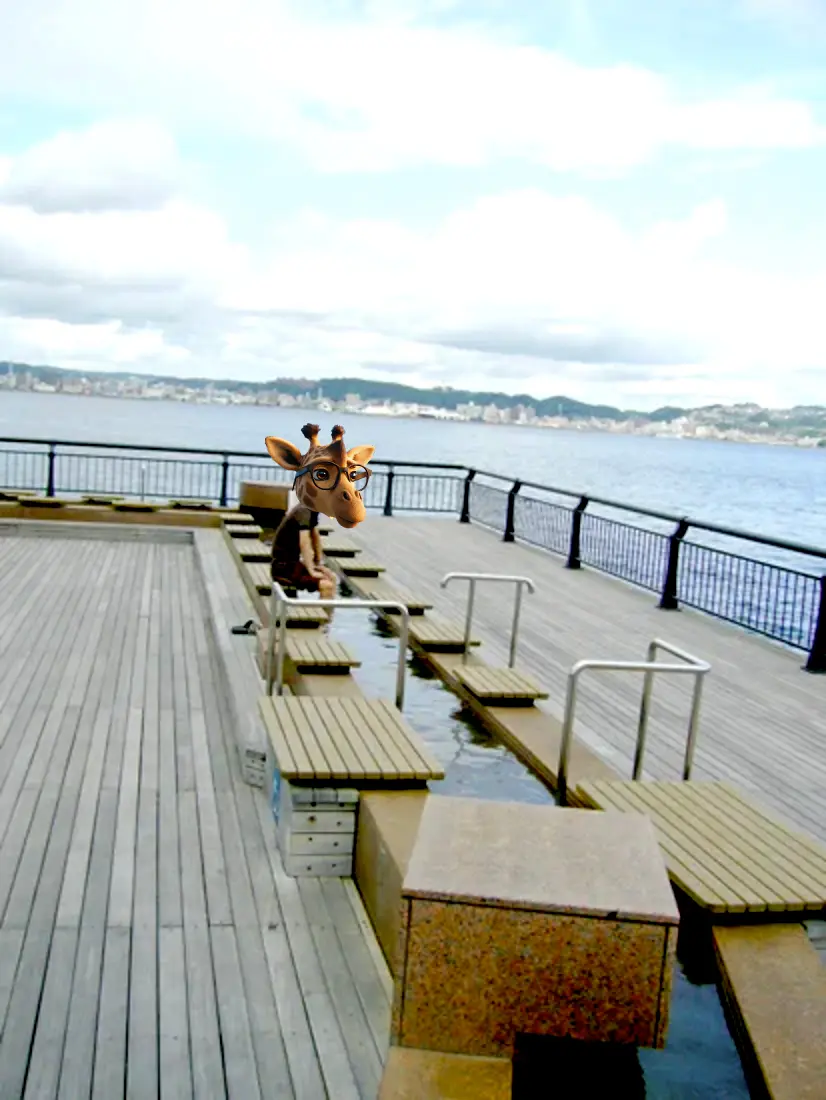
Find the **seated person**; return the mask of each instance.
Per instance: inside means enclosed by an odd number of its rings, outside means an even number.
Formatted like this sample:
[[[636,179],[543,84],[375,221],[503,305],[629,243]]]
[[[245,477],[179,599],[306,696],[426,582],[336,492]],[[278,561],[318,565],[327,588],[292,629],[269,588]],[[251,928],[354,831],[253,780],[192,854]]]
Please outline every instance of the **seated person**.
[[[271,577],[284,587],[292,587],[299,590],[318,591],[321,599],[333,599],[336,594],[336,575],[322,564],[323,550],[317,528],[319,514],[299,502],[295,493],[291,491],[288,510],[275,532],[272,543]]]

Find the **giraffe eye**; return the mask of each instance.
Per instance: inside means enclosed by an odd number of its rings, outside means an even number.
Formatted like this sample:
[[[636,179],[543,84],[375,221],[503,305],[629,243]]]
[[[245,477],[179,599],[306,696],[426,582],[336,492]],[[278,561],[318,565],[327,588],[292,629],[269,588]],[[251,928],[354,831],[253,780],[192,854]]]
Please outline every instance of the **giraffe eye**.
[[[316,485],[322,488],[328,488],[334,482],[334,473],[327,465],[318,465],[312,469],[312,479]]]
[[[361,465],[357,465],[350,468],[348,472],[349,479],[358,491],[363,490],[367,484],[371,472],[365,467]]]

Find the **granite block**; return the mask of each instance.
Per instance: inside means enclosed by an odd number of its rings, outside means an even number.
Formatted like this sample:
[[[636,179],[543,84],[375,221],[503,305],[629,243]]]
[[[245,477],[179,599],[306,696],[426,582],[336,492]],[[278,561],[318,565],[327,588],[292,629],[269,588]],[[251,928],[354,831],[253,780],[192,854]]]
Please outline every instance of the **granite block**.
[[[679,915],[653,828],[645,816],[441,797],[427,800],[402,889],[397,972],[390,1038],[396,1045],[477,1056],[510,1057],[519,1033],[662,1048],[665,1043]]]
[[[375,933],[391,972],[395,974],[397,967],[400,919],[403,907],[401,900],[402,883],[414,844],[424,804],[429,796],[426,790],[399,790],[395,791],[367,791],[362,793],[356,827],[354,877]]]
[[[427,800],[403,885],[404,896],[470,902],[552,912],[627,918],[676,925],[680,917],[653,825],[647,815],[440,796]]]
[[[420,900],[410,902],[403,994],[399,999],[398,1030],[392,1039],[400,1045],[457,1053],[509,1057],[518,1033],[540,1034],[586,1041],[604,1041],[654,1047],[662,1030],[661,1016],[667,1013],[667,998],[661,998],[664,969],[671,970],[667,929],[657,925]]]

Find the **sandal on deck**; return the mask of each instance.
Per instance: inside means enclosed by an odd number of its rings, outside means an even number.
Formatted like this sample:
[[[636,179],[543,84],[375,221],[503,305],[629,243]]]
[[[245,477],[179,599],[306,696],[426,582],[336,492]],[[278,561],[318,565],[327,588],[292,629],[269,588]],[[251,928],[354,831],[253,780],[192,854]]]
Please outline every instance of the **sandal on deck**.
[[[253,620],[248,620],[242,625],[236,625],[231,628],[231,632],[236,635],[252,635],[256,634],[260,626]]]

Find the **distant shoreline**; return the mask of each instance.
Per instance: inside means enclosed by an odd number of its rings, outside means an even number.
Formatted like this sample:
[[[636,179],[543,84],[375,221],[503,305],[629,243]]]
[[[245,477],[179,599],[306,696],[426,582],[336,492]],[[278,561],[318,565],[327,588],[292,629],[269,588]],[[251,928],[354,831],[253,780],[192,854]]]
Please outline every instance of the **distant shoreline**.
[[[271,408],[286,411],[293,410],[306,412],[408,421],[445,423],[492,427],[509,427],[542,431],[592,432],[600,435],[631,436],[695,442],[718,442],[785,447],[806,450],[826,450],[826,434],[818,440],[811,437],[791,438],[775,435],[758,435],[737,430],[697,431],[656,430],[641,428],[626,421],[609,421],[592,418],[586,419],[553,418],[553,423],[515,420],[489,420],[458,415],[435,415],[380,409],[369,411],[338,404],[334,407],[320,407],[332,402],[281,404],[277,402],[246,400],[203,400],[190,397],[161,394],[149,396],[137,393],[79,393],[56,388],[33,386],[25,388],[0,388],[0,395],[4,392],[53,397],[112,400],[186,405],[190,406]]]

